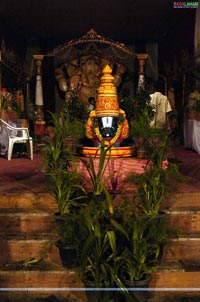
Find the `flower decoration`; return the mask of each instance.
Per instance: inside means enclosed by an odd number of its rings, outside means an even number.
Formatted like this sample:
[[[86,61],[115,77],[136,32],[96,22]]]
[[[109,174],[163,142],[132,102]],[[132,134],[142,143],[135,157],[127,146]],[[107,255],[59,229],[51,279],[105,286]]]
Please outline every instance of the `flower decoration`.
[[[19,111],[20,109],[18,104],[16,98],[15,94],[12,93],[2,89],[2,91],[0,91],[0,108],[1,110],[14,111]]]
[[[196,90],[190,94],[189,97],[189,101],[188,105],[190,111],[191,110],[195,111],[200,112],[200,93]]]
[[[118,126],[115,136],[110,140],[105,140],[105,145],[107,146],[115,144],[119,138],[121,134],[122,126],[121,124],[118,124]],[[99,127],[94,127],[94,132],[99,141],[102,142],[103,140],[103,138],[100,132]]]
[[[3,90],[3,91],[0,92],[1,102],[1,109],[4,110],[9,110],[9,106],[11,102],[12,104],[13,96],[10,92],[8,92]]]
[[[129,128],[128,122],[125,116],[125,112],[121,109],[119,109],[118,121],[118,125],[117,130],[113,138],[107,139],[106,138],[104,142],[106,146],[112,145],[119,141],[124,140],[122,139],[127,138],[128,134]],[[100,132],[98,121],[98,116],[97,118],[96,114],[95,110],[94,110],[90,112],[89,117],[86,124],[86,135],[88,138],[96,140],[96,139],[100,142],[102,142],[103,138]]]

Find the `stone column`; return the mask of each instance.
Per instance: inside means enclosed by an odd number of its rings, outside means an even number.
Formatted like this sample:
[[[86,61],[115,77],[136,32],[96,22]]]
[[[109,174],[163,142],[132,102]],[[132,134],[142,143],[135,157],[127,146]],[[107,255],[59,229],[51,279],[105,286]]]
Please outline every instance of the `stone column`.
[[[41,72],[42,63],[44,56],[45,55],[33,55],[34,61],[35,59],[36,71],[36,79],[35,98],[36,115],[35,118],[35,133],[36,137],[42,137],[44,134],[45,125],[43,109],[43,99],[42,80],[42,70]]]
[[[148,56],[148,54],[137,54],[137,56],[139,67],[139,72],[138,87],[139,89],[140,87],[144,88],[145,80],[145,72],[144,74],[145,61],[147,60]]]

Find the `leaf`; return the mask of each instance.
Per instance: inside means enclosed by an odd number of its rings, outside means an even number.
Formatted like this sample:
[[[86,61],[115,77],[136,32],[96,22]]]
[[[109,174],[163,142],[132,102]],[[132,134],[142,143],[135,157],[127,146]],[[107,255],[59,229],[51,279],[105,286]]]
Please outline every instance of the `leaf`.
[[[116,237],[114,231],[108,231],[107,234],[109,241],[111,247],[114,254],[116,254]]]
[[[115,220],[111,218],[110,221],[112,225],[126,237],[126,239],[129,239],[128,233],[126,231],[122,226],[123,225],[121,225]]]

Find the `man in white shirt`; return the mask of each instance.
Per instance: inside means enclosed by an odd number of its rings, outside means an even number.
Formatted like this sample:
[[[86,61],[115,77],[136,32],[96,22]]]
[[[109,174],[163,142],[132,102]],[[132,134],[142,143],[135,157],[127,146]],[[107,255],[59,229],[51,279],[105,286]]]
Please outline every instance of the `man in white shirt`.
[[[161,91],[162,91],[161,86],[159,82],[156,82],[154,85],[154,93],[150,94],[150,104],[153,105],[154,109],[155,112],[154,117],[150,124],[151,127],[162,129],[165,129],[170,132],[171,130],[170,124],[168,116],[168,113],[172,111],[172,108],[168,99]]]

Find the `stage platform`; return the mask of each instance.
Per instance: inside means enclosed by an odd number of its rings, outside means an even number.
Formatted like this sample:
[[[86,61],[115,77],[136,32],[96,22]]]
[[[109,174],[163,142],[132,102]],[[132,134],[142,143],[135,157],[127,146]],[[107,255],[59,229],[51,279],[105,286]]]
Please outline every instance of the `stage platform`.
[[[33,162],[26,157],[13,157],[11,161],[9,161],[4,157],[0,157],[0,192],[19,192],[17,191],[26,192],[44,192],[48,191],[45,175],[41,170],[42,161],[43,159],[36,149],[35,149]],[[199,191],[200,185],[200,155],[196,152],[191,150],[187,150],[182,146],[177,146],[173,148],[174,157],[171,159],[177,161],[180,171],[184,177],[184,181],[178,185],[178,189],[184,192]],[[146,160],[140,159],[133,157],[132,158],[116,159],[110,161],[109,168],[107,173],[115,173],[112,181],[111,188],[113,191],[122,188],[121,179],[125,177],[131,170],[141,174],[146,163]],[[117,176],[119,180],[116,180]]]

